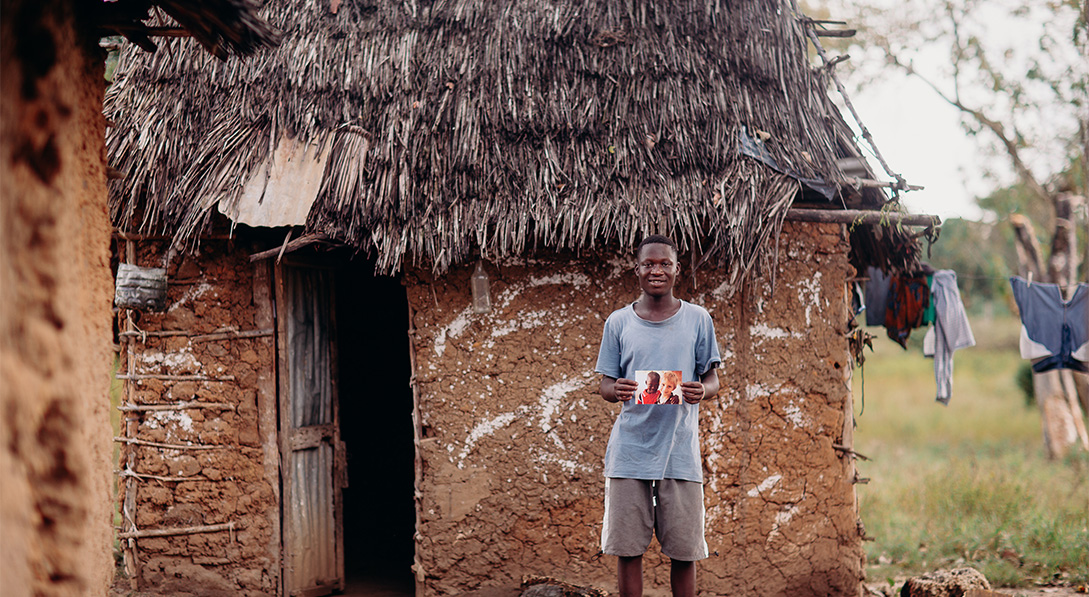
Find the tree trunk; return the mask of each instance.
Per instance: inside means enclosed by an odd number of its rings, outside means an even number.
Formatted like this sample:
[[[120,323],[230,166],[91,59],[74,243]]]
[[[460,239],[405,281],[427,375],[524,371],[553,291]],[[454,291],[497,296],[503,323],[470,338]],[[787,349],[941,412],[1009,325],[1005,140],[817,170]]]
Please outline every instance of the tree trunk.
[[[1089,411],[1089,374],[1077,372],[1074,372],[1074,378],[1081,407],[1085,411]]]
[[[1033,385],[1036,401],[1040,411],[1042,421],[1045,446],[1051,459],[1063,458],[1079,438],[1075,425],[1075,416],[1069,407],[1058,370],[1034,374]]]

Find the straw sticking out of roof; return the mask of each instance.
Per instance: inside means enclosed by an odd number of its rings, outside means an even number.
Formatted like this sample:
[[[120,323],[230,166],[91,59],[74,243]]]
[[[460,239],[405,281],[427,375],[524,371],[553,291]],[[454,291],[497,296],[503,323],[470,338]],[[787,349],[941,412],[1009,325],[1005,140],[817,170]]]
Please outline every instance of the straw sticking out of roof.
[[[834,161],[843,153],[842,121],[828,98],[822,76],[807,65],[804,32],[791,0],[754,0],[726,5],[716,0],[521,2],[343,3],[338,10],[297,0],[268,4],[263,15],[286,35],[279,47],[245,62],[217,62],[178,41],[152,56],[127,53],[107,100],[107,114],[119,124],[108,140],[111,164],[128,174],[112,191],[115,222],[124,229],[166,229],[182,244],[193,245],[219,200],[235,201],[252,172],[264,166],[282,135],[331,146],[326,173],[306,227],[377,255],[380,269],[395,272],[407,257],[430,264],[438,271],[479,254],[501,257],[536,247],[575,248],[611,243],[632,246],[647,233],[663,232],[728,264],[737,283],[768,257],[765,247],[800,188],[797,181],[737,152],[740,127],[760,134],[769,153],[786,172],[834,182],[841,177]]]

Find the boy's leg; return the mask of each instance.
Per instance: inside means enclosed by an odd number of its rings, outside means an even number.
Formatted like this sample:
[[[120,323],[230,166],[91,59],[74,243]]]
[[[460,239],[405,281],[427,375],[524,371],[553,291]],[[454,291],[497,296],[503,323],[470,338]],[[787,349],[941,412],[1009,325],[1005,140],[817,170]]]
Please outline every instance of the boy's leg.
[[[695,561],[671,560],[671,588],[673,597],[695,597],[696,577],[696,566]]]
[[[602,552],[618,557],[617,572],[619,591],[622,597],[637,597],[642,595],[642,556],[652,540],[654,523],[653,499],[651,481],[616,478],[607,478],[605,485],[605,509],[602,532]]]
[[[643,588],[642,565],[642,556],[637,556],[633,557],[619,557],[617,566],[618,576],[618,585],[620,597],[641,597]]]

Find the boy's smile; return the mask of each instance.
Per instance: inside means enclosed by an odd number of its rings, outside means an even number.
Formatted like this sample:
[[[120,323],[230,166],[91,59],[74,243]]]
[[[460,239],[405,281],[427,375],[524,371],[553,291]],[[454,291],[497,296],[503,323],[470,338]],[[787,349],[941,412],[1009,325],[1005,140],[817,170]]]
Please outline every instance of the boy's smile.
[[[674,285],[678,267],[675,254],[671,247],[664,244],[654,243],[644,246],[639,255],[638,264],[636,268],[641,288],[648,296],[661,297],[670,294]]]

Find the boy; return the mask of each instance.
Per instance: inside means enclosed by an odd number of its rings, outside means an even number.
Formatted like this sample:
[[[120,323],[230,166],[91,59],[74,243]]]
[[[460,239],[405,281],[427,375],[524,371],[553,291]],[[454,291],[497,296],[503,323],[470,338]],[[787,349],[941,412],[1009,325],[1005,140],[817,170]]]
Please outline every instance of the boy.
[[[680,382],[678,372],[672,371],[667,371],[662,377],[663,381],[662,398],[660,402],[664,404],[680,404],[680,399],[678,395],[674,393]]]
[[[674,597],[694,597],[696,576],[695,561],[708,557],[703,531],[704,517],[701,464],[698,431],[698,403],[720,390],[716,368],[721,360],[710,315],[703,308],[674,297],[673,290],[679,270],[677,249],[673,241],[659,234],[645,238],[638,247],[636,271],[642,293],[636,302],[612,313],[605,324],[596,370],[602,374],[599,392],[605,401],[623,403],[610,435],[605,458],[605,512],[602,534],[602,552],[619,557],[617,572],[621,597],[642,595],[642,555],[656,533],[663,554],[671,559],[671,587]],[[680,405],[639,405],[632,400],[637,389],[635,371],[681,371]]]
[[[656,372],[652,371],[647,374],[647,387],[641,395],[638,404],[657,404],[662,393],[658,391],[660,379],[660,375]]]

